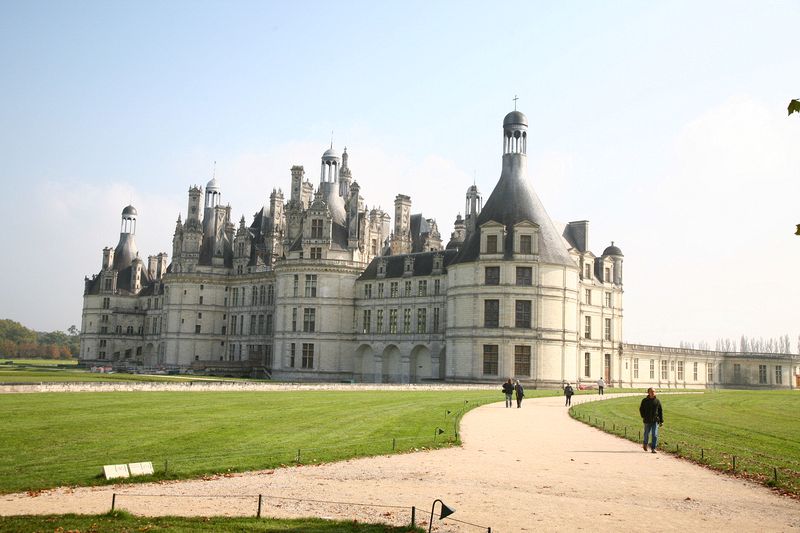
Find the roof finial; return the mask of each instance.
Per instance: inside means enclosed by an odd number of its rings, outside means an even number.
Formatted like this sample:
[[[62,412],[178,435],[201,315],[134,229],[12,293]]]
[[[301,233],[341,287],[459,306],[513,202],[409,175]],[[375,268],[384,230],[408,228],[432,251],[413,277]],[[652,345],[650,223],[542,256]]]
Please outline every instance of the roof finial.
[[[216,161],[213,162],[212,179],[215,179],[216,165]]]
[[[473,185],[476,185],[476,169],[473,169]]]
[[[611,241],[611,246],[614,246],[614,241]]]
[[[518,97],[515,93],[515,97],[513,98],[515,109],[513,110],[517,111],[517,103]]]
[[[330,146],[331,150],[333,148],[334,130],[332,130],[331,133],[331,141]]]

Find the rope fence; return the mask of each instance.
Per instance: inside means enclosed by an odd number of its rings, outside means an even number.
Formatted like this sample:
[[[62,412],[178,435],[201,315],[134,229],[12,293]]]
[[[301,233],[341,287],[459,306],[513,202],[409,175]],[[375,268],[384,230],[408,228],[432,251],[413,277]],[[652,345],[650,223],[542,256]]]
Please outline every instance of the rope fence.
[[[674,429],[659,428],[658,446],[661,450],[723,472],[752,479],[768,486],[787,491],[800,496],[800,463],[789,458],[777,458],[768,454],[742,446],[733,445],[723,450],[708,444],[698,444],[689,441],[697,438],[693,435]],[[598,416],[579,413],[572,411],[573,417],[596,428],[637,443],[642,443],[642,424],[628,425],[614,421],[608,421]]]
[[[112,493],[111,512],[117,511],[121,499],[128,498],[187,498],[200,500],[205,499],[251,499],[255,510],[254,517],[259,518],[264,518],[263,514],[267,507],[268,501],[290,501],[312,505],[333,505],[357,507],[366,507],[380,509],[396,509],[409,510],[409,519],[406,523],[413,527],[417,526],[418,509],[425,509],[419,506],[405,506],[359,502],[348,502],[328,500],[297,498],[264,494],[237,494],[233,495],[227,494],[163,494],[141,493]],[[491,533],[491,527],[480,525],[446,516],[441,520],[447,520],[484,530]],[[423,517],[427,514],[423,511]],[[426,523],[425,519],[421,523]]]

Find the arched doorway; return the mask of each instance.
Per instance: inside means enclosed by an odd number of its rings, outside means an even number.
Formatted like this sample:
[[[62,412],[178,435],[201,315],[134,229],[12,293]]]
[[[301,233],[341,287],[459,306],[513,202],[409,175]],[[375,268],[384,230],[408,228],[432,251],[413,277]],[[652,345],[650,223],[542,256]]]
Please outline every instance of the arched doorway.
[[[402,381],[401,364],[401,356],[400,351],[396,345],[389,345],[384,350],[382,357],[382,377],[381,381],[385,383],[398,383]]]

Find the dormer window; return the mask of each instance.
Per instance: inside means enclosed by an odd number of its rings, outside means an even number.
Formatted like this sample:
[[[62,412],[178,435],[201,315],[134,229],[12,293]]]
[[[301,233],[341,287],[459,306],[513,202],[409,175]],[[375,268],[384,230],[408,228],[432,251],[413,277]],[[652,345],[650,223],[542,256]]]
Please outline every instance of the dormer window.
[[[403,276],[409,276],[413,275],[414,262],[414,258],[412,257],[406,257],[404,261],[404,265]]]
[[[493,254],[497,253],[497,235],[486,235],[486,253]]]
[[[592,275],[592,265],[590,261],[587,261],[584,265],[584,278],[589,279],[591,279]]]
[[[530,221],[524,220],[514,226],[514,253],[521,255],[533,255],[538,253],[537,238],[538,226]]]
[[[443,255],[441,254],[435,254],[433,258],[433,273],[439,273],[442,271],[443,265]]]
[[[505,226],[498,222],[491,220],[480,226],[481,236],[481,246],[480,253],[490,255],[504,254],[504,248]]]
[[[384,259],[380,259],[378,262],[377,269],[377,276],[382,278],[385,277],[386,273],[386,263]]]
[[[323,239],[323,219],[311,219],[311,239]]]

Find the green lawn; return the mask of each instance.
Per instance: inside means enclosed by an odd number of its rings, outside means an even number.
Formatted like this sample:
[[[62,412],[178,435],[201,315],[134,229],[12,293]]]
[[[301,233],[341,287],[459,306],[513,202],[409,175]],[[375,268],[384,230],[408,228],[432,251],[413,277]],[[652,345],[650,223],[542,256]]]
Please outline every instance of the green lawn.
[[[685,395],[659,394],[664,411],[665,425],[659,430],[659,447],[664,451],[677,454],[716,469],[750,477],[795,494],[800,493],[800,392],[788,391],[724,391]],[[586,403],[573,407],[570,411],[572,416],[613,433],[638,441],[641,434],[642,424],[637,409],[643,396]]]
[[[312,519],[279,520],[273,519],[214,517],[210,518],[158,517],[146,517],[134,516],[124,512],[115,512],[102,515],[72,515],[16,516],[4,517],[0,515],[0,531],[79,531],[98,532],[166,531],[172,533],[188,533],[198,531],[223,532],[239,532],[246,531],[270,533],[274,532],[292,533],[415,533],[424,532],[423,528],[401,527],[353,522]]]
[[[327,462],[349,458],[457,443],[457,423],[465,409],[503,399],[499,391],[481,391],[317,391],[273,392],[138,392],[10,394],[0,395],[0,412],[4,413],[0,441],[0,493],[39,489],[63,485],[87,485],[107,483],[100,475],[104,464],[152,461],[157,473],[154,479],[199,477],[205,474],[270,468],[299,463]],[[550,391],[529,391],[528,397],[554,394]]]
[[[67,366],[74,366],[78,364],[78,359],[73,358],[71,359],[32,359],[10,358],[0,358],[0,365],[8,365],[12,364],[17,365],[48,366],[56,366],[60,365]]]

